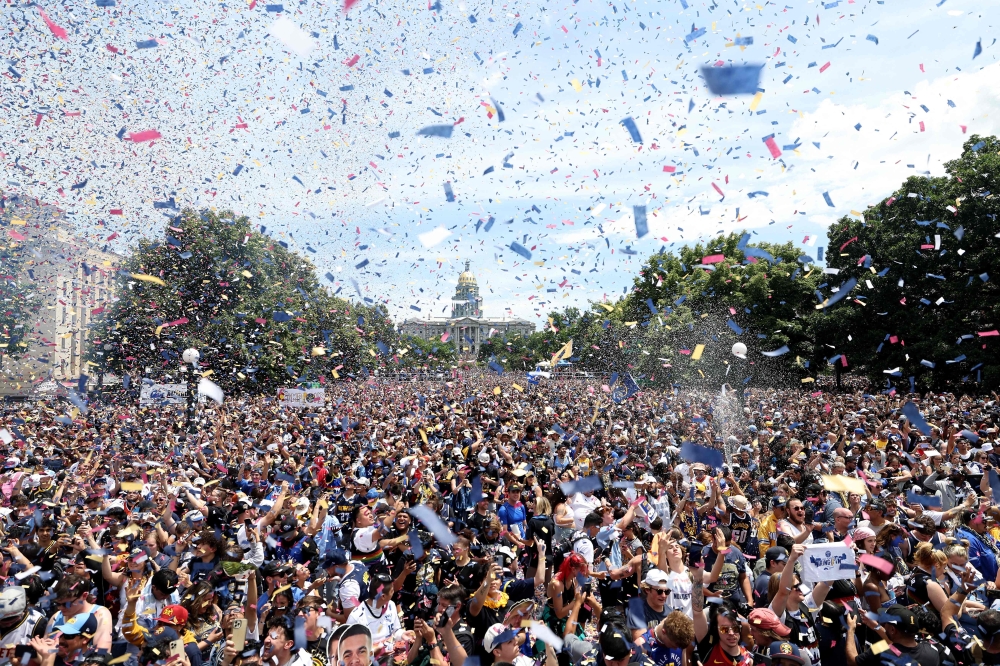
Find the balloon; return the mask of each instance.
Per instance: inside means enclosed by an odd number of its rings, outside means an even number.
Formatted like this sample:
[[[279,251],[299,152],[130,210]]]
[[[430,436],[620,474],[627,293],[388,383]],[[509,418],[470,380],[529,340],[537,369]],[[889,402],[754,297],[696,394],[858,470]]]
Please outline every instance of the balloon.
[[[747,349],[746,345],[741,342],[736,342],[732,347],[732,354],[742,359],[746,359]]]

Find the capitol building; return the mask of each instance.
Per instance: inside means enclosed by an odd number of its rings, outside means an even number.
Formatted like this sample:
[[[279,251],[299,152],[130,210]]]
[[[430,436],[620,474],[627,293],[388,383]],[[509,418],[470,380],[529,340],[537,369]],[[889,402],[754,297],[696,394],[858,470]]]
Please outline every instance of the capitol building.
[[[489,338],[491,334],[500,336],[516,334],[527,336],[534,332],[535,326],[532,322],[518,318],[495,318],[482,316],[482,308],[483,302],[476,279],[470,269],[470,262],[466,261],[464,271],[460,274],[455,294],[452,299],[451,316],[447,317],[419,319],[413,318],[405,320],[400,327],[401,334],[426,339],[439,339],[446,333],[450,334],[446,342],[454,344],[459,354],[474,357],[478,355],[481,343]]]

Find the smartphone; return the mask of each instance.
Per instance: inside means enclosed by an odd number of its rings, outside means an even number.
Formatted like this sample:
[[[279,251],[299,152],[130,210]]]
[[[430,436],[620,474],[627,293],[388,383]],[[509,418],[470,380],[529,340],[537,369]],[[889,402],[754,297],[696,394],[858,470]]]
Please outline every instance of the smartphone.
[[[690,543],[688,550],[688,561],[687,566],[693,568],[701,565],[703,556],[702,554],[703,544],[695,541]]]
[[[246,633],[247,629],[247,619],[234,619],[232,625],[232,638],[236,652],[242,652],[245,646]]]
[[[184,652],[184,644],[183,640],[175,640],[170,642],[169,649],[169,654],[171,658],[179,658]]]
[[[24,662],[24,656],[28,654],[31,659],[37,658],[37,653],[35,649],[29,645],[17,645],[15,648],[15,652],[14,656],[16,662]]]

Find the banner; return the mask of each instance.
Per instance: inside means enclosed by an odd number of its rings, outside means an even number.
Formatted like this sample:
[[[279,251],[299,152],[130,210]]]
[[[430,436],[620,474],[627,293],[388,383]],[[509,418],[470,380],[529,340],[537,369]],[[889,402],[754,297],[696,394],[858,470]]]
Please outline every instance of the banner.
[[[854,549],[842,543],[821,543],[805,546],[805,552],[799,560],[802,566],[802,582],[806,583],[827,582],[843,579],[854,579],[857,570]]]
[[[280,405],[286,407],[301,407],[322,406],[325,401],[325,389],[308,389],[304,390],[298,389],[283,388],[278,390],[277,398]]]
[[[186,402],[186,384],[160,384],[144,385],[141,387],[140,394],[140,405],[184,405]]]

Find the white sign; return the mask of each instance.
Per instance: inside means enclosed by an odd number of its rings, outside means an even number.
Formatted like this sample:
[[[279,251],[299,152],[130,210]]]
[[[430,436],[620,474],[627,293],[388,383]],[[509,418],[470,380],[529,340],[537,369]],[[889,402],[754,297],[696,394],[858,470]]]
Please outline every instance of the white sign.
[[[325,401],[325,389],[307,389],[307,390],[282,388],[278,390],[277,397],[280,405],[287,407],[305,407],[322,406]]]
[[[151,385],[142,385],[140,392],[140,405],[182,405],[186,403],[186,384],[153,384]]]
[[[827,582],[843,579],[853,579],[856,575],[856,563],[854,549],[842,543],[820,543],[806,546],[804,554],[798,559],[802,566],[802,581],[806,583]]]

